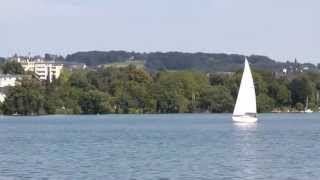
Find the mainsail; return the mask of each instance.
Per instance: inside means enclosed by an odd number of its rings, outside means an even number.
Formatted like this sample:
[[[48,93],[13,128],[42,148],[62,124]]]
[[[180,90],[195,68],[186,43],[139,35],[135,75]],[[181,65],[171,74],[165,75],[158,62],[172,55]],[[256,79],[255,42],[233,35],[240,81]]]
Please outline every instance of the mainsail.
[[[244,71],[243,73],[239,91],[233,115],[234,116],[252,115],[255,116],[257,111],[256,108],[256,98],[255,89],[251,72],[247,59],[245,59],[245,64]]]

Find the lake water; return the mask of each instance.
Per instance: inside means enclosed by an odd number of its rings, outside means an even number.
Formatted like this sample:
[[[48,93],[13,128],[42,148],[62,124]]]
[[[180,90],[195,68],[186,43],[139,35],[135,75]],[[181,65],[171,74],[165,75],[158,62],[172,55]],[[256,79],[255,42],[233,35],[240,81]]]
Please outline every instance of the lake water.
[[[234,124],[231,120],[231,114],[220,114],[146,115],[118,115],[96,116],[52,116],[30,117],[0,117],[0,179],[69,179],[145,180],[198,180],[242,179],[309,180],[320,179],[320,114],[265,114],[259,115],[259,122],[253,126]]]

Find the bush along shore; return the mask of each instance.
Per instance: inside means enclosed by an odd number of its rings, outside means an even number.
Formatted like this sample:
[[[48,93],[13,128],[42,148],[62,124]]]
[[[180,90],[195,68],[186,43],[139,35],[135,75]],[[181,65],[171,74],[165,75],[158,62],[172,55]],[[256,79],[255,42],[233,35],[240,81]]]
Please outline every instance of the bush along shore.
[[[78,70],[70,71],[65,68],[59,78],[50,83],[46,81],[42,81],[32,78],[23,78],[18,85],[14,87],[9,87],[6,91],[6,99],[1,105],[1,112],[6,115],[34,115],[57,114],[100,114],[117,113],[121,114],[148,113],[176,113],[209,112],[215,113],[232,112],[234,107],[235,101],[237,95],[242,73],[241,71],[230,74],[208,74],[192,71],[171,71],[149,72],[143,69],[132,66],[120,68],[110,67],[91,70]],[[307,97],[309,102],[309,108],[317,111],[319,104],[320,74],[315,72],[301,73],[291,78],[284,76],[276,76],[272,73],[254,70],[253,73],[257,97],[257,107],[259,112],[286,111],[299,111],[304,110]]]

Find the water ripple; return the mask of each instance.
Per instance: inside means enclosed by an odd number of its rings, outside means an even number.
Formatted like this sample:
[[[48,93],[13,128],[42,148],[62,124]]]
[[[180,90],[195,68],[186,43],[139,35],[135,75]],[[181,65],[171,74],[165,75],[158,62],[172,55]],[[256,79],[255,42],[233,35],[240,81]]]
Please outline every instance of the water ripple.
[[[303,116],[286,114],[282,115],[259,115],[260,122],[253,126],[245,126],[232,123],[229,114],[222,115],[154,115],[118,116],[114,115],[106,116],[65,116],[23,117],[3,117],[0,121],[0,179],[93,179],[122,180],[205,180],[240,179],[249,180],[254,179],[299,180],[320,179],[320,145],[318,141],[320,137],[320,122],[316,114]]]

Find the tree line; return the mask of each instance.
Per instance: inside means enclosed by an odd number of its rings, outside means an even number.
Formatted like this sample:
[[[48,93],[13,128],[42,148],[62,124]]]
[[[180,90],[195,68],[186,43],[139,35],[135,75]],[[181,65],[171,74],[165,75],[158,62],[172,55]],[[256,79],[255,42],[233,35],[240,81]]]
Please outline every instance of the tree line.
[[[112,67],[95,69],[77,70],[71,71],[65,68],[59,78],[52,81],[52,83],[31,78],[22,79],[20,85],[8,88],[5,101],[1,105],[2,114],[13,115],[11,114],[28,115],[59,114],[79,114],[136,113],[179,113],[208,112],[217,113],[232,112],[233,110],[241,79],[242,71],[238,71],[233,74],[209,74],[193,71],[169,71],[149,72],[143,69],[136,68],[135,66],[130,66],[123,68],[118,68]],[[316,110],[319,105],[320,74],[315,72],[311,73],[302,73],[289,80],[286,76],[277,76],[270,72],[253,70],[253,74],[256,90],[258,112],[270,112],[276,109],[283,111],[292,110],[304,110],[307,96],[309,100],[309,107]],[[10,72],[20,72],[11,67]]]
[[[140,60],[145,62],[145,67],[149,70],[190,70],[190,69],[203,72],[231,72],[243,67],[243,62],[244,56],[237,54],[211,53],[195,53],[173,52],[155,52],[145,53],[121,51],[91,51],[87,52],[78,52],[67,56],[64,61],[69,62],[86,63],[88,66],[95,67],[102,64],[108,64],[116,62],[122,62],[130,60],[128,59]],[[267,70],[275,72],[279,72],[284,68],[292,68],[307,67],[311,70],[316,70],[317,68],[314,64],[306,63],[303,64],[290,62],[278,62],[266,56],[252,55],[247,57],[252,66],[257,69]]]

